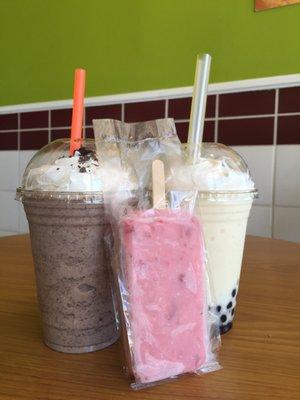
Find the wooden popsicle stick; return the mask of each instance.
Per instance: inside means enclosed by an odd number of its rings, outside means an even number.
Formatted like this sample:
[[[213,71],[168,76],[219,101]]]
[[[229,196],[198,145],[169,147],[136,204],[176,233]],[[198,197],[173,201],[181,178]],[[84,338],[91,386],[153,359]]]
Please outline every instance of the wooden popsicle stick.
[[[153,208],[156,209],[162,209],[166,208],[165,184],[165,182],[164,163],[160,160],[157,159],[152,162],[152,179],[153,201]]]

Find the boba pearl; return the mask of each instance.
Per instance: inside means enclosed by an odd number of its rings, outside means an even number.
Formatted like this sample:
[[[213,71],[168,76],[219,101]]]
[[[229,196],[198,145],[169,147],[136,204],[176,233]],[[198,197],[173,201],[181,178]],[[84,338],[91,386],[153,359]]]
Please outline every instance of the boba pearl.
[[[233,304],[231,301],[227,304],[227,309],[228,309],[232,308]]]
[[[229,331],[232,327],[232,322],[227,323],[226,325],[222,325],[220,328],[220,333],[223,334],[224,334]]]
[[[220,319],[222,323],[226,322],[227,318],[228,317],[224,314],[222,315],[221,315]]]
[[[221,334],[223,334],[229,331],[232,327],[232,321],[234,317],[236,304],[236,297],[238,289],[238,281],[236,285],[230,292],[229,290],[227,302],[217,305],[214,309],[219,319],[219,329]]]

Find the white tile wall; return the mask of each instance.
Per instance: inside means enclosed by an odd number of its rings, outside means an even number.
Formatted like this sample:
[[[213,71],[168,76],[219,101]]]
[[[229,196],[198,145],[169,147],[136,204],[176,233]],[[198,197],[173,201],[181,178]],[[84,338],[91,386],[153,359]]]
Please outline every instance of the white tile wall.
[[[300,145],[278,145],[277,148],[276,160],[275,197],[275,206],[295,206],[300,207]]]
[[[16,188],[20,185],[24,171],[28,163],[35,153],[35,151],[0,151],[0,169],[1,173],[0,178],[0,236],[5,236],[20,233],[28,232],[28,225],[22,204],[16,201],[15,198]]]
[[[272,195],[273,163],[273,159],[274,145],[267,145],[265,146],[232,146],[232,148],[240,154],[244,159],[248,165],[256,187],[259,193],[259,197],[254,202],[255,204],[266,205],[272,205]]]
[[[280,239],[288,240],[289,241],[300,242],[300,207],[282,207],[276,206],[274,209],[274,237]]]
[[[15,190],[18,185],[19,175],[19,151],[0,151],[0,191],[5,190],[5,191],[10,190]]]
[[[0,231],[19,232],[19,206],[15,199],[15,191],[0,191]]]
[[[272,229],[272,207],[270,206],[253,205],[252,210],[251,208],[247,229],[247,233],[251,235],[266,237],[271,237]]]
[[[272,208],[273,186],[273,165],[275,146],[271,145],[260,146],[233,146],[231,147],[242,156],[248,165],[256,187],[258,189],[259,195],[258,199],[255,199],[250,214],[247,229],[247,233],[253,235],[265,237],[271,237],[272,233]]]

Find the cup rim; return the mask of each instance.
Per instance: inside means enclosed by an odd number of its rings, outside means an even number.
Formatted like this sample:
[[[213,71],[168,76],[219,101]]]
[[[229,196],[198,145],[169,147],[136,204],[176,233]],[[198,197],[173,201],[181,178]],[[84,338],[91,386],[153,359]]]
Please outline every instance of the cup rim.
[[[198,190],[199,193],[208,194],[249,194],[258,195],[258,190],[254,188],[254,189],[236,190],[219,190],[215,189],[211,190]]]
[[[64,201],[83,201],[89,203],[103,203],[103,191],[80,191],[74,192],[68,191],[70,192],[64,191],[51,191],[33,190],[25,189],[19,186],[16,190],[16,200],[18,201],[29,200],[33,200],[35,196],[37,199],[41,199],[46,198],[51,201],[59,200]]]

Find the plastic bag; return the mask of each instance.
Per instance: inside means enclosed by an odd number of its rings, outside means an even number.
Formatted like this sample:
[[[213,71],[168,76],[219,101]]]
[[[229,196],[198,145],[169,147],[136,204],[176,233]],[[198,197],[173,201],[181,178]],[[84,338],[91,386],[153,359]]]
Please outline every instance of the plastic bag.
[[[136,140],[133,149],[127,142],[128,137],[114,142],[106,151],[102,152],[105,162],[115,162],[119,158],[121,168],[132,171],[135,178],[135,186],[104,194],[104,203],[112,223],[114,239],[110,244],[114,275],[117,288],[119,310],[127,372],[131,379],[131,388],[138,389],[150,386],[191,373],[201,374],[218,369],[217,352],[220,342],[215,316],[209,310],[210,287],[206,267],[204,243],[201,221],[192,213],[197,196],[197,191],[181,192],[170,191],[165,194],[165,185],[169,178],[169,172],[175,164],[181,162],[181,150],[178,142],[178,152],[174,158],[166,139],[162,150],[159,139],[144,138]],[[161,165],[157,170],[154,165]],[[166,173],[161,169],[164,165]],[[144,161],[139,163],[139,157]]]
[[[151,163],[156,158],[161,159],[165,163],[167,176],[170,176],[170,168],[174,168],[182,163],[182,153],[181,144],[177,135],[174,120],[170,118],[134,123],[125,123],[117,120],[107,119],[93,120],[94,132],[97,151],[100,160],[105,163],[117,165],[130,173],[132,181],[135,185],[136,189],[146,188],[151,189]]]

